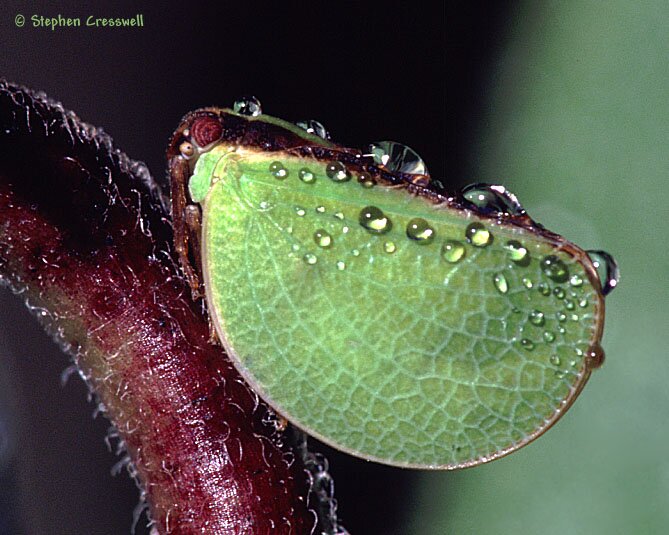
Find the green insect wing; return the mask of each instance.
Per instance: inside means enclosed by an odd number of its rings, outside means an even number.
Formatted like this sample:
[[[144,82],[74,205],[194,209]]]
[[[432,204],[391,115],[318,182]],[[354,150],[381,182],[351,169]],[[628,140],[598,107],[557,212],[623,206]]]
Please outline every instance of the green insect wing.
[[[187,166],[189,197],[202,206],[201,271],[210,315],[221,343],[251,387],[289,421],[331,446],[363,458],[401,467],[454,469],[478,464],[503,456],[537,438],[567,410],[603,357],[600,345],[604,314],[603,286],[587,253],[532,221],[510,193],[498,186],[477,185],[466,189],[458,199],[446,198],[430,189],[425,167],[405,160],[416,155],[387,142],[373,145],[372,153],[334,146],[325,137],[262,114],[241,115],[227,109],[195,112],[180,131],[182,166]],[[406,174],[405,169],[420,169],[422,174]]]

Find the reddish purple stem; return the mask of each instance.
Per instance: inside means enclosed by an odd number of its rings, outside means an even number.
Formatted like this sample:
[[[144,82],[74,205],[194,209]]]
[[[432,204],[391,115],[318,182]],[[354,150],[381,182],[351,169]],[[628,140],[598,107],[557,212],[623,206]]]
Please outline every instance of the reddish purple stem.
[[[23,292],[61,344],[70,351],[121,436],[146,495],[155,525],[160,533],[256,534],[307,533],[336,529],[327,489],[310,487],[318,463],[305,450],[299,434],[280,432],[274,415],[244,383],[219,346],[210,344],[208,323],[199,303],[194,303],[174,259],[171,226],[160,197],[145,168],[114,149],[108,137],[87,126],[57,104],[27,90],[0,81],[0,276],[16,291]]]

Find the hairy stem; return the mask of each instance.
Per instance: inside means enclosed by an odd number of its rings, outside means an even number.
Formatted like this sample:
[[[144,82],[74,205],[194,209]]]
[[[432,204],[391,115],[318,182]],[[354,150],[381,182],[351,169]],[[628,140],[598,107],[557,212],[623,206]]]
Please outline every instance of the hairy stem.
[[[145,168],[114,149],[109,138],[44,96],[0,81],[0,278],[16,292],[20,292],[57,340],[71,355],[121,437],[143,490],[159,533],[306,533],[337,530],[331,498],[331,482],[319,460],[306,453],[300,434],[281,432],[274,415],[243,382],[220,348],[210,343],[208,324],[201,304],[194,303],[174,259],[171,225],[159,192]]]

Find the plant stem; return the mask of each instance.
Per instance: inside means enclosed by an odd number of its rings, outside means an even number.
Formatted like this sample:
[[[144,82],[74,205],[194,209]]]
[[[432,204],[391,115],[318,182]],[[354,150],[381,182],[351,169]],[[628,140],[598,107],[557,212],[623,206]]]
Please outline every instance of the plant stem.
[[[159,533],[310,533],[312,529],[331,531],[337,527],[330,495],[311,484],[324,466],[306,452],[299,434],[279,432],[273,412],[247,387],[219,347],[210,343],[208,322],[201,303],[193,302],[176,262],[171,242],[172,230],[160,192],[143,165],[132,161],[113,147],[109,138],[44,96],[0,81],[0,278],[16,292],[20,292],[63,349],[69,352],[121,437],[148,502],[152,518]]]

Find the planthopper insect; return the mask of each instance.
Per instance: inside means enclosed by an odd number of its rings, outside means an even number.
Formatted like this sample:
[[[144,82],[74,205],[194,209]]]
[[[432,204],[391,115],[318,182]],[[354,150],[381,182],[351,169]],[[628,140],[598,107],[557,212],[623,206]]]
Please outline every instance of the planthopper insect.
[[[295,124],[264,115],[256,99],[243,99],[231,109],[206,108],[187,115],[172,138],[168,152],[176,249],[195,297],[205,296],[216,338],[256,392],[290,422],[331,446],[366,459],[402,467],[453,469],[476,465],[505,455],[529,443],[553,425],[571,405],[604,357],[600,344],[604,320],[604,297],[619,280],[614,260],[603,251],[586,252],[530,219],[514,195],[501,186],[479,184],[466,188],[455,197],[445,197],[432,187],[425,164],[410,148],[394,142],[378,142],[361,151],[333,144],[321,124],[311,120]]]

